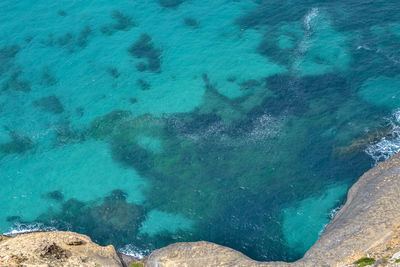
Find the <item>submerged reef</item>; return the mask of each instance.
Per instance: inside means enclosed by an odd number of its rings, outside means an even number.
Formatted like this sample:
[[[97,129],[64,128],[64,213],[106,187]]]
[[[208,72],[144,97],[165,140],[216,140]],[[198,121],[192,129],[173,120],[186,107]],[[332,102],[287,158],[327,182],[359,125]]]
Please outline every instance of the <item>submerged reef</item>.
[[[63,195],[56,191],[48,193],[47,197],[51,197],[61,203],[61,210],[51,210],[38,218],[38,222],[52,222],[51,225],[57,229],[76,229],[76,231],[95,237],[96,241],[102,244],[108,244],[118,239],[119,243],[114,245],[119,246],[127,244],[132,237],[137,235],[140,223],[144,218],[144,209],[140,206],[126,202],[127,195],[122,190],[115,190],[108,196],[107,196],[100,202],[85,203],[75,199],[69,199],[64,201]]]
[[[128,50],[131,55],[139,59],[143,58],[147,60],[147,65],[143,65],[141,62],[140,68],[138,65],[138,70],[143,71],[147,69],[155,73],[161,73],[161,51],[154,46],[152,39],[148,34],[142,34],[138,40],[134,43],[132,45]]]
[[[87,139],[86,132],[87,131],[74,129],[72,128],[69,120],[62,120],[55,126],[56,136],[54,143],[55,146],[60,146],[69,144],[78,143],[86,140]]]
[[[18,70],[13,72],[12,72],[8,79],[3,85],[3,90],[6,91],[10,90],[14,91],[18,91],[26,93],[31,91],[31,86],[30,82],[22,78],[21,77],[22,71]]]
[[[181,4],[187,0],[158,0],[158,2],[162,7],[169,8],[175,8],[179,6]]]
[[[43,70],[43,72],[41,78],[40,84],[44,86],[54,86],[58,81],[57,79],[52,73],[48,67],[44,67]]]
[[[85,48],[89,41],[89,39],[93,34],[92,26],[86,25],[76,34],[72,32],[67,32],[64,34],[57,36],[51,33],[47,35],[47,39],[40,41],[43,45],[51,47],[59,47],[65,49],[69,53],[73,53],[80,50]]]
[[[56,136],[53,145],[60,146],[92,139],[108,144],[113,161],[123,168],[131,168],[147,181],[149,185],[141,189],[147,200],[140,204],[131,203],[122,189],[99,201],[83,201],[55,196],[55,204],[60,208],[45,212],[34,221],[59,229],[72,230],[87,234],[102,244],[114,243],[119,249],[133,242],[138,249],[147,251],[156,249],[178,241],[207,240],[236,249],[257,260],[295,260],[301,257],[305,251],[293,248],[293,243],[281,242],[287,238],[287,230],[282,225],[286,219],[283,211],[288,205],[288,198],[296,205],[311,196],[306,192],[315,192],[315,196],[322,195],[338,177],[350,183],[373,163],[360,147],[350,146],[355,139],[365,137],[365,127],[377,132],[384,128],[371,122],[385,114],[383,109],[366,106],[351,95],[350,87],[343,76],[330,74],[301,77],[287,75],[277,75],[264,79],[240,79],[232,77],[232,83],[242,86],[243,96],[231,99],[218,92],[218,84],[205,72],[201,76],[205,92],[202,103],[191,112],[157,115],[145,114],[139,116],[128,110],[117,109],[96,118],[85,129],[74,129],[66,119],[55,126]],[[182,223],[177,226],[150,231],[146,230],[146,225],[153,220],[153,213],[165,216],[178,216]],[[331,209],[322,210],[321,218],[328,223]],[[347,109],[356,111],[351,119],[359,128],[348,122]],[[349,147],[350,153],[337,153],[336,147]],[[342,204],[340,198],[332,204],[332,209]],[[293,186],[282,190],[282,182]],[[132,104],[137,103],[137,98],[129,99]],[[316,242],[317,234],[309,242]],[[25,222],[23,216],[16,221]],[[257,94],[245,94],[254,90]],[[323,112],[328,114],[323,117],[319,116]]]
[[[183,21],[186,26],[196,29],[197,28],[199,28],[199,24],[197,20],[193,18],[184,18],[184,20]]]
[[[151,87],[150,83],[142,79],[138,79],[137,81],[137,85],[139,86],[141,90],[145,91],[150,89]]]
[[[83,48],[87,46],[88,40],[88,39],[92,33],[92,28],[89,26],[85,26],[79,33],[79,34],[77,38],[76,43],[78,47]]]
[[[15,58],[21,48],[17,45],[14,45],[10,46],[0,47],[0,76],[10,69],[13,64]]]
[[[58,15],[64,17],[68,15],[66,11],[64,10],[58,10],[57,13]]]
[[[142,189],[147,201],[139,205],[127,202],[125,193],[117,191],[104,200],[103,204],[72,199],[64,200],[61,205],[61,212],[54,211],[45,213],[35,221],[62,229],[70,229],[88,234],[102,244],[112,243],[119,247],[131,243],[143,250],[152,250],[178,241],[207,240],[235,248],[258,260],[282,259],[297,260],[305,251],[292,249],[291,245],[280,242],[287,237],[282,226],[283,216],[281,211],[287,206],[287,198],[296,203],[310,197],[306,192],[312,191],[317,195],[324,193],[337,176],[350,182],[371,165],[371,159],[358,148],[354,153],[336,153],[335,147],[348,146],[355,139],[365,135],[365,127],[372,127],[371,119],[382,116],[381,110],[372,108],[350,118],[360,126],[357,131],[342,111],[343,107],[356,110],[364,107],[349,94],[346,78],[332,74],[302,77],[278,75],[266,79],[233,81],[243,86],[243,91],[260,90],[256,97],[244,94],[241,98],[230,99],[218,92],[216,84],[205,72],[202,76],[205,92],[202,104],[191,112],[158,116],[147,114],[136,116],[130,111],[117,109],[93,120],[85,131],[73,133],[67,126],[60,128],[59,135],[60,143],[93,139],[106,142],[109,146],[113,160],[124,168],[132,168],[151,185]],[[142,227],[156,210],[170,216],[181,216],[186,223],[175,229],[162,229],[154,233],[148,233]],[[326,112],[326,106],[330,107],[329,116],[320,117],[320,112]],[[321,214],[328,223],[330,209]],[[282,181],[293,186],[281,190]],[[339,200],[332,204],[336,206],[342,204]],[[338,129],[331,129],[332,125],[339,125]],[[309,129],[304,130],[303,124],[309,125]],[[114,222],[113,216],[122,221]],[[338,98],[344,102],[338,106]],[[308,143],[306,151],[302,143]],[[274,232],[273,238],[268,234]]]
[[[60,202],[64,200],[64,196],[62,192],[59,190],[57,190],[49,192],[41,197],[46,198],[54,200]]]
[[[118,31],[128,31],[133,27],[137,26],[136,24],[131,17],[126,15],[119,11],[114,11],[111,13],[111,17],[114,21],[114,23],[112,24],[101,27],[101,32],[106,35],[111,35]]]
[[[16,154],[21,154],[26,152],[34,148],[34,143],[29,137],[23,136],[14,131],[9,130],[7,129],[9,132],[10,141],[6,143],[0,143],[0,153],[11,154],[18,153]]]
[[[52,95],[50,96],[41,98],[37,100],[33,101],[33,105],[42,109],[45,111],[55,114],[60,114],[64,112],[64,108],[61,102],[57,96]]]
[[[115,79],[117,79],[120,75],[120,74],[117,68],[113,67],[109,67],[108,69],[107,67],[107,71],[109,75]]]

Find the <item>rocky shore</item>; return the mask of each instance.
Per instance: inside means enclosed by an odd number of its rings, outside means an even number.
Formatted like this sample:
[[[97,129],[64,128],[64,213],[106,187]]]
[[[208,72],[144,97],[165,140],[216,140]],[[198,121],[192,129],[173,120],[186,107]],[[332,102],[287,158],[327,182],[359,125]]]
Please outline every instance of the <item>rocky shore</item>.
[[[139,260],[129,256],[117,253],[112,245],[104,247],[95,244],[89,237],[71,232],[38,232],[22,234],[14,237],[0,236],[0,266],[125,266],[134,267],[147,266],[151,267],[196,266],[267,266],[275,267],[298,266],[400,266],[400,155],[398,154],[367,172],[355,183],[349,191],[346,203],[333,219],[314,246],[307,252],[303,258],[293,263],[277,262],[259,262],[252,260],[241,253],[232,249],[207,242],[176,243],[155,251],[145,259]]]

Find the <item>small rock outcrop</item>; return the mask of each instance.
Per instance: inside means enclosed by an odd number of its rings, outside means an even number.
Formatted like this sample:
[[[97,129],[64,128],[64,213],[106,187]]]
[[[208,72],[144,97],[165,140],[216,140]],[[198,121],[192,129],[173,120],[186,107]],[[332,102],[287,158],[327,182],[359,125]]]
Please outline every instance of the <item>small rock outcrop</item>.
[[[123,266],[113,246],[111,245],[104,247],[98,245],[91,241],[90,237],[71,232],[63,232],[37,232],[22,234],[12,238],[6,237],[0,239],[0,266],[50,266],[89,267],[98,266],[119,267]]]
[[[153,252],[146,260],[146,266],[151,267],[161,267],[184,266],[265,266],[265,264],[252,260],[243,254],[235,250],[209,242],[201,241],[199,242],[176,243],[160,249]]]

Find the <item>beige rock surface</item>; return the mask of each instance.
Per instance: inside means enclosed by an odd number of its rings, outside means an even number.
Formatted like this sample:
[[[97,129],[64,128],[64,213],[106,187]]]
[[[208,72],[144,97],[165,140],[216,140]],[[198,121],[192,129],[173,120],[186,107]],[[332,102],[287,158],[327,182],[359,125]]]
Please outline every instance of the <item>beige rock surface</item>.
[[[198,242],[176,243],[155,251],[149,256],[146,262],[146,266],[151,267],[188,266],[249,266],[253,267],[260,266],[266,266],[266,264],[252,260],[243,254],[230,248],[203,241]]]
[[[62,266],[75,267],[80,266],[84,267],[95,266],[118,267],[122,266],[121,262],[113,246],[111,245],[104,247],[98,245],[91,241],[90,237],[71,232],[63,232],[38,232],[22,234],[12,238],[0,239],[0,266],[32,266],[55,267]]]

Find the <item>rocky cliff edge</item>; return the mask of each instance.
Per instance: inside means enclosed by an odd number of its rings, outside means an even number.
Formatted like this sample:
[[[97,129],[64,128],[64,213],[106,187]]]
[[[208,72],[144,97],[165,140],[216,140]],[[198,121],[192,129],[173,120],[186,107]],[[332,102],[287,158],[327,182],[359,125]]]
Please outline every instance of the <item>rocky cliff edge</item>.
[[[349,191],[346,203],[329,224],[315,245],[307,252],[303,258],[293,263],[277,262],[259,262],[252,260],[241,253],[229,248],[204,241],[173,244],[155,251],[148,257],[141,262],[135,262],[135,259],[117,253],[113,246],[102,247],[92,242],[89,237],[71,232],[39,232],[23,234],[15,237],[0,237],[0,266],[128,266],[140,267],[144,265],[151,267],[200,266],[269,266],[273,267],[304,266],[400,266],[400,155],[398,154],[367,172],[355,183]]]

